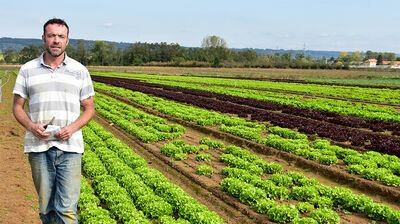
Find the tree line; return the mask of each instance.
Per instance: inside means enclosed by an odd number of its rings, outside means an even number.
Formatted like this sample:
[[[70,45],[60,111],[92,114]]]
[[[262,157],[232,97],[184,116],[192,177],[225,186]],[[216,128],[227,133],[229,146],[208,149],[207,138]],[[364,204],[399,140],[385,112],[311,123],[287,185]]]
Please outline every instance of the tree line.
[[[380,56],[387,60],[396,58],[395,53],[378,53],[369,51],[362,57],[357,51],[350,54],[342,52],[338,58],[325,58],[315,59],[302,53],[298,53],[294,56],[292,52],[281,54],[277,53],[273,54],[259,54],[253,50],[236,51],[228,48],[224,39],[217,36],[207,36],[203,40],[200,48],[189,48],[183,47],[176,43],[147,43],[137,42],[128,46],[124,49],[119,48],[115,49],[114,43],[108,43],[101,41],[96,41],[88,47],[85,47],[84,42],[79,39],[76,47],[68,45],[66,51],[68,55],[85,65],[118,66],[137,66],[142,65],[201,67],[250,67],[273,68],[330,69],[347,69],[352,63]],[[3,63],[10,64],[22,64],[39,56],[45,50],[43,45],[39,46],[35,45],[29,45],[18,51],[7,50],[3,52]]]
[[[363,51],[362,53],[358,52],[354,52],[351,54],[346,53],[348,52],[341,52],[340,55],[337,60],[342,62],[343,63],[347,63],[354,64],[357,62],[364,61],[370,59],[377,59],[377,65],[382,64],[383,61],[400,61],[400,57],[397,57],[395,53],[383,52],[377,52],[367,51],[364,53]]]

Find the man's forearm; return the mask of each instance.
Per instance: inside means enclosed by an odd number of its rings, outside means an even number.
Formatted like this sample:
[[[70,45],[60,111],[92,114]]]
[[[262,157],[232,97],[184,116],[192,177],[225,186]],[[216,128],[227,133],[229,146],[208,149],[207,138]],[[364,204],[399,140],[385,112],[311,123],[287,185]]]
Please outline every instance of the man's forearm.
[[[41,124],[33,123],[24,110],[25,101],[27,101],[25,99],[15,94],[14,98],[13,113],[16,119],[21,125],[25,127],[25,129],[29,131],[34,135],[41,140],[45,140],[46,142],[50,136],[50,134],[42,132],[46,129],[44,129],[44,125],[43,123]]]
[[[14,105],[13,108],[13,112],[14,116],[19,123],[26,129],[29,130],[35,125],[31,120],[23,109],[23,108],[17,105]]]

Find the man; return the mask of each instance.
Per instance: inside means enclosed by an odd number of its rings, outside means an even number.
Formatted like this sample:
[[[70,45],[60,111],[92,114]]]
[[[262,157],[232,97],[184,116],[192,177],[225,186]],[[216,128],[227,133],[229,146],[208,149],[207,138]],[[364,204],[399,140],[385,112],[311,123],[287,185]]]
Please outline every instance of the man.
[[[78,62],[68,57],[65,52],[69,39],[69,28],[65,21],[58,19],[51,19],[44,24],[42,39],[45,45],[45,52],[38,58],[24,64],[18,74],[14,89],[14,99],[13,112],[16,119],[26,130],[24,152],[28,154],[32,172],[33,181],[39,197],[40,217],[43,223],[77,223],[77,204],[80,192],[81,158],[83,151],[83,140],[81,128],[88,123],[94,114],[94,104],[93,100],[94,90],[88,70]],[[46,125],[53,119],[53,125],[58,126],[62,129],[53,136],[46,132]],[[24,104],[29,98],[29,117],[24,110]],[[80,115],[80,106],[84,108]]]

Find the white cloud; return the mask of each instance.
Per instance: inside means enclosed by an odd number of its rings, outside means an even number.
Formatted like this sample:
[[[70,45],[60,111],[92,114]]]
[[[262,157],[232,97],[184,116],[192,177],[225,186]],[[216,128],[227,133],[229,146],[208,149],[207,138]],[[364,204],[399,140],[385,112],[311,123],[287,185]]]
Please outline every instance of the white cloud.
[[[110,27],[113,25],[112,22],[107,22],[103,24],[103,26]]]
[[[329,37],[329,34],[325,33],[323,33],[318,36],[322,37]]]

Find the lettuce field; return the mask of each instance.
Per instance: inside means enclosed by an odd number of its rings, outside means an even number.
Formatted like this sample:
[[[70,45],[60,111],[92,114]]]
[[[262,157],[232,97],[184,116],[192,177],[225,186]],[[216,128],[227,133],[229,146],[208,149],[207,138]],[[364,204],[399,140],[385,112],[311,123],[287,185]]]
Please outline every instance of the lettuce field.
[[[120,73],[116,72],[91,72],[96,93],[95,100],[96,117],[82,129],[85,143],[85,152],[83,156],[81,196],[78,207],[80,223],[148,223],[159,224],[180,223],[207,224],[230,223],[313,223],[327,224],[346,223],[400,223],[400,86],[379,83],[335,82],[319,80],[284,79],[278,78],[200,74],[173,75]]]
[[[400,223],[400,217],[400,112],[399,107],[400,87],[378,84],[374,85],[243,77],[187,75],[158,75],[92,72],[96,92],[95,101],[97,116],[88,126],[83,129],[86,153],[83,167],[83,182],[88,192],[81,193],[89,198],[80,204],[82,223],[97,223],[99,219],[112,223]]]

